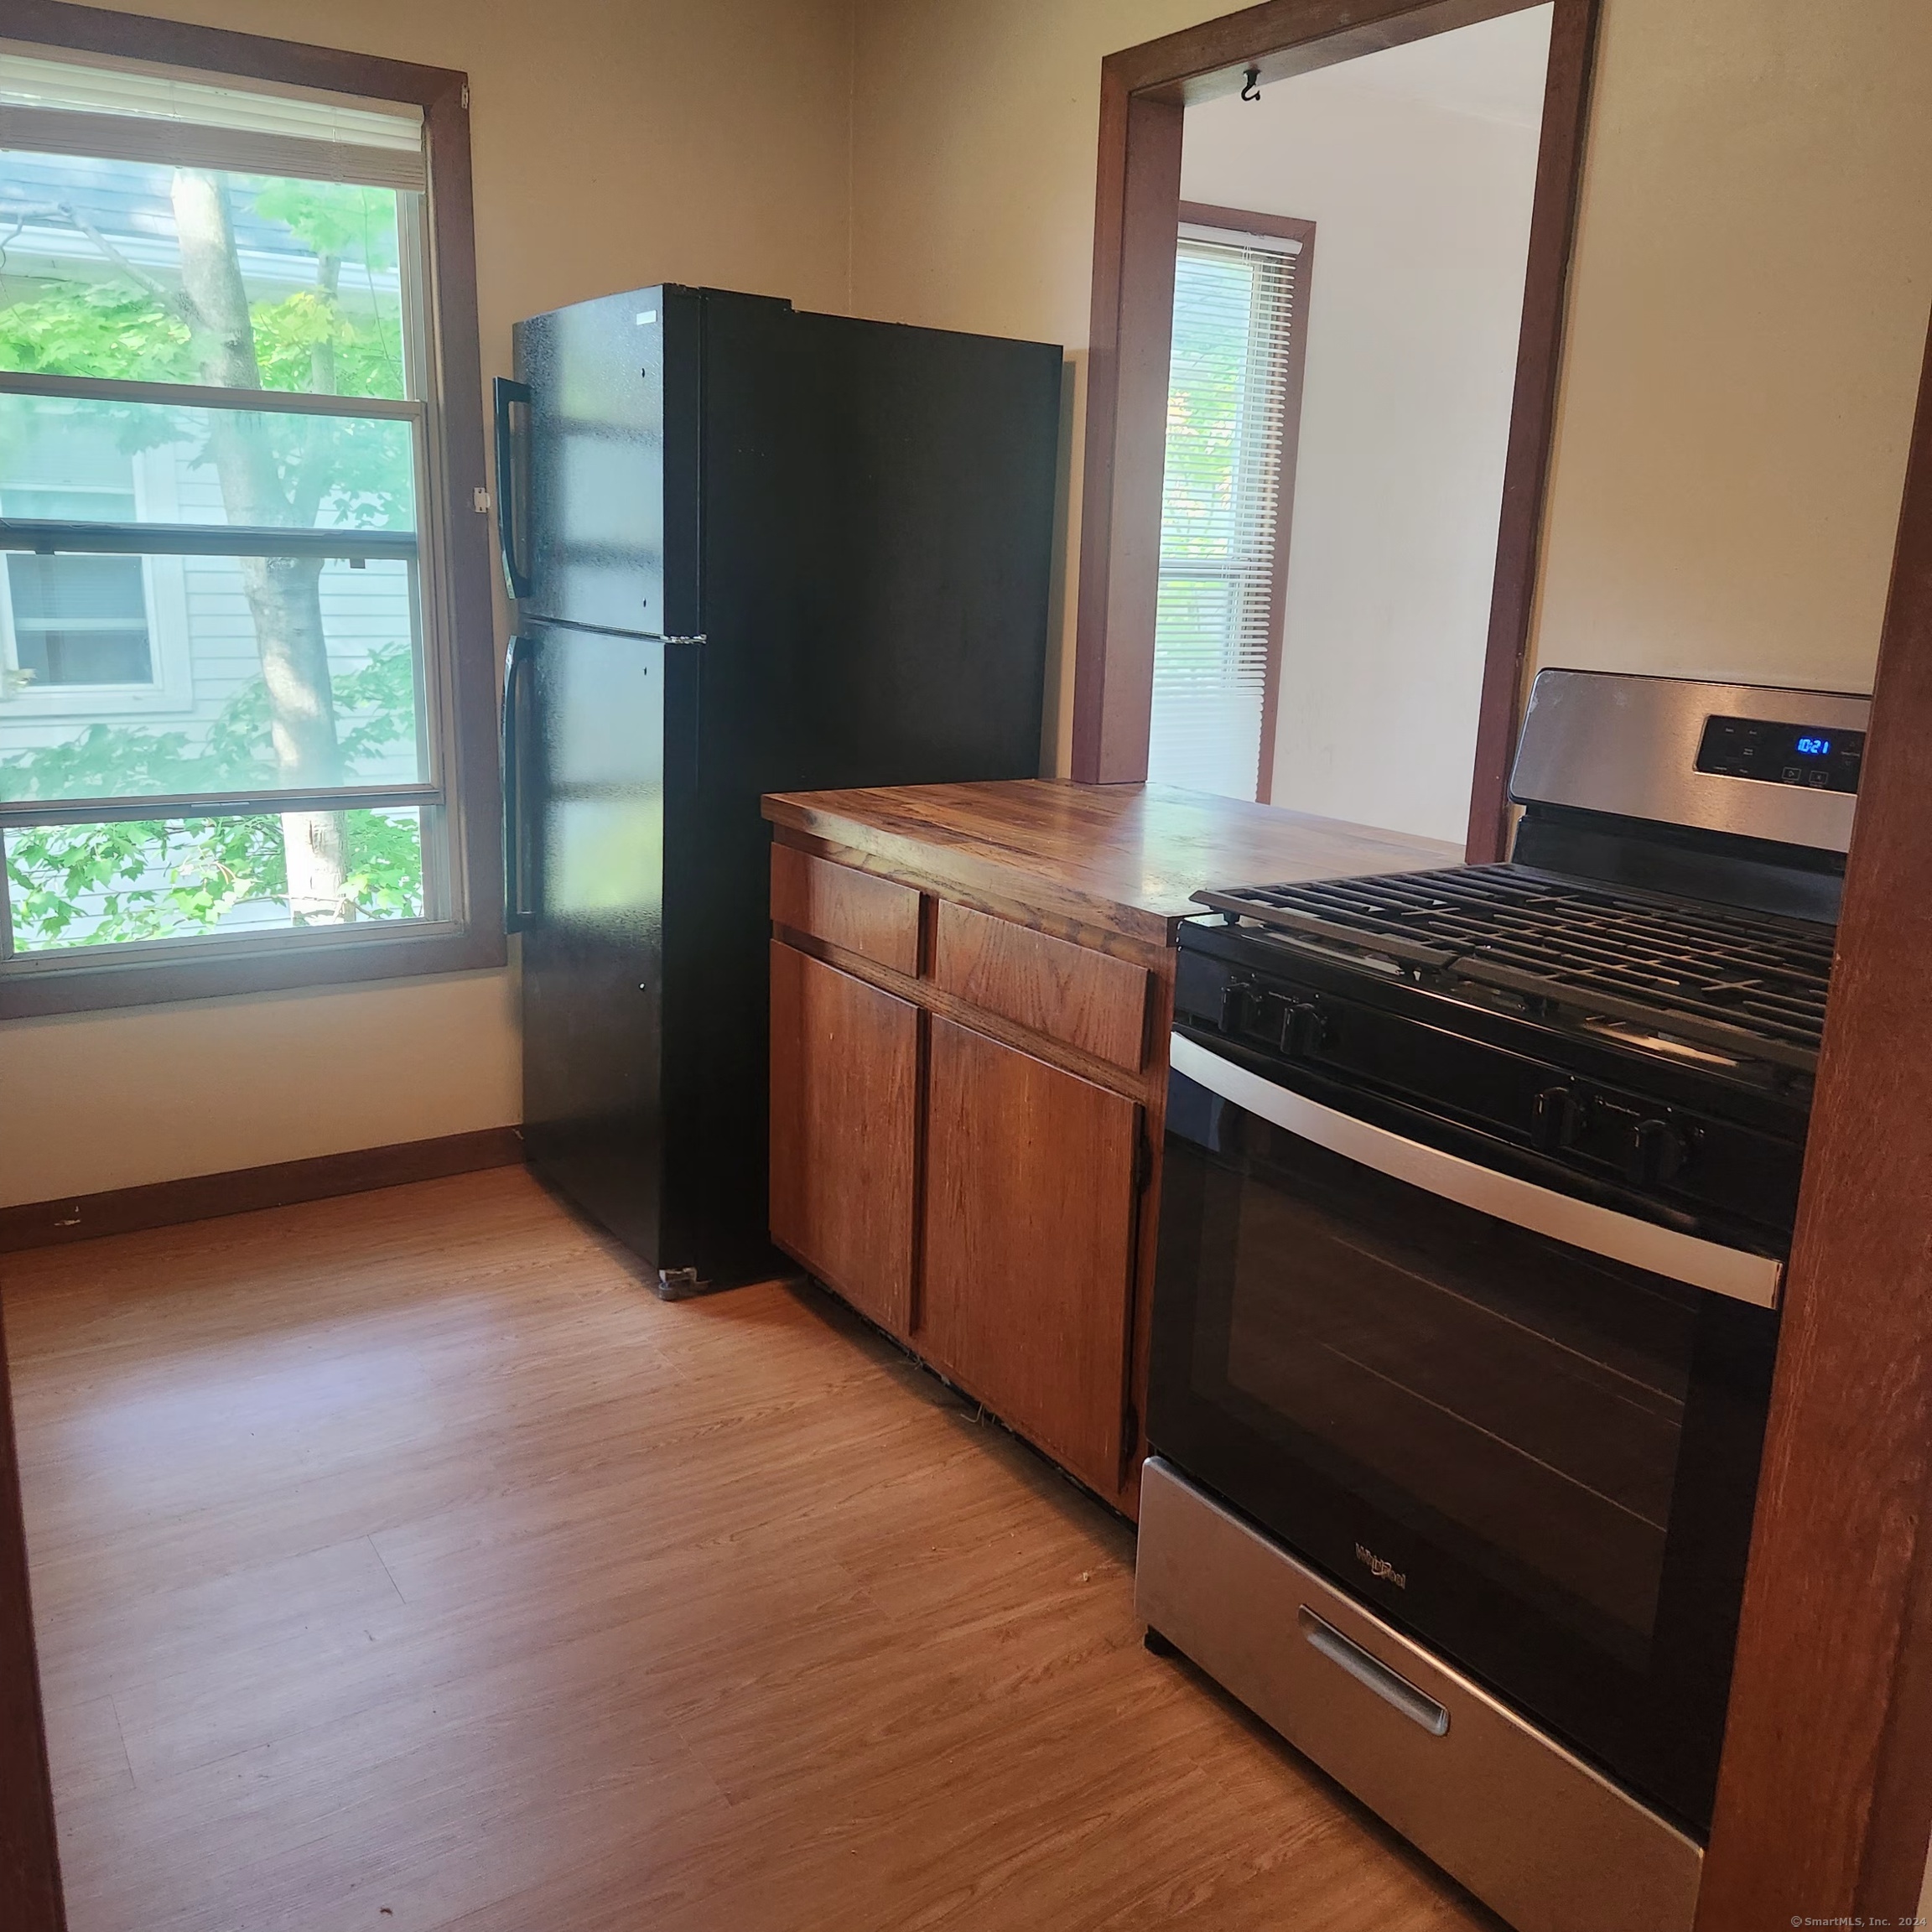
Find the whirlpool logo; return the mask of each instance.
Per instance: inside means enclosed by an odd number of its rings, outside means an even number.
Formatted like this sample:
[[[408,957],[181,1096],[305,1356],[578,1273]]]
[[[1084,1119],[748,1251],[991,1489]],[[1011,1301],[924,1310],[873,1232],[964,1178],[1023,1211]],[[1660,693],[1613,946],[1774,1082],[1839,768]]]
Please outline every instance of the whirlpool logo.
[[[1356,1557],[1377,1579],[1392,1583],[1398,1588],[1407,1589],[1407,1578],[1405,1573],[1396,1569],[1392,1563],[1357,1542],[1353,1546]]]

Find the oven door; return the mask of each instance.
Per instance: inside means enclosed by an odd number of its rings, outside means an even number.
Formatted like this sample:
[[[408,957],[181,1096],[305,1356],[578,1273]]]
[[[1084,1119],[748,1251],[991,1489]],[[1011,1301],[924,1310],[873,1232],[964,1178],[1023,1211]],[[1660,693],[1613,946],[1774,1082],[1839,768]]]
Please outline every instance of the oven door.
[[[1390,1621],[1440,1652],[1690,1831],[1707,1835],[1774,1351],[1779,1265],[1504,1174],[1429,1144],[1426,1122],[1389,1123],[1292,1088],[1176,1033],[1167,1120],[1149,1411],[1151,1446]]]

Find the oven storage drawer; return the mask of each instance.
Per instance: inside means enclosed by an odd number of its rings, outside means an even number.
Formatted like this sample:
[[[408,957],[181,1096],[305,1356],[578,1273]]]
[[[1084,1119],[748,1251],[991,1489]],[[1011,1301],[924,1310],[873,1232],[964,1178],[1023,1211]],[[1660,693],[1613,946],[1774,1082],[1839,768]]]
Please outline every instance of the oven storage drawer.
[[[1690,1932],[1703,1857],[1696,1844],[1472,1683],[1369,1613],[1155,1457],[1144,1467],[1136,1590],[1140,1616],[1522,1932]]]

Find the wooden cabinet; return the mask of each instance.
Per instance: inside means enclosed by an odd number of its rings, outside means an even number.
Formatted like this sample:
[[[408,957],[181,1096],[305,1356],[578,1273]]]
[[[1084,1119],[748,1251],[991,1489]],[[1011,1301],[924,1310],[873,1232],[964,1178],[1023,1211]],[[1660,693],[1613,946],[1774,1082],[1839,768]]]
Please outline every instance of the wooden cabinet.
[[[813,937],[907,975],[917,972],[921,894],[903,884],[827,861],[780,843],[773,844],[771,861],[771,917],[774,926]]]
[[[1130,1072],[1139,1070],[1145,1061],[1150,977],[1147,968],[943,899],[937,903],[932,974],[935,984],[943,990]]]
[[[922,884],[843,862],[838,850],[777,843],[772,852],[771,1236],[801,1265],[1102,1496],[1131,1512],[1137,1500],[1142,1343],[1152,1203],[1145,1154],[1161,1133],[1166,1060],[1149,1042],[1163,1036],[1172,979],[1161,951],[1063,921],[1052,932]]]
[[[931,1021],[922,1277],[914,1342],[981,1401],[1096,1488],[1110,1494],[1121,1486],[1140,1110],[1133,1100],[944,1018]]]
[[[911,1004],[782,943],[771,946],[771,1229],[774,1239],[864,1313],[903,1337],[908,1333],[912,1288],[920,1015]]]

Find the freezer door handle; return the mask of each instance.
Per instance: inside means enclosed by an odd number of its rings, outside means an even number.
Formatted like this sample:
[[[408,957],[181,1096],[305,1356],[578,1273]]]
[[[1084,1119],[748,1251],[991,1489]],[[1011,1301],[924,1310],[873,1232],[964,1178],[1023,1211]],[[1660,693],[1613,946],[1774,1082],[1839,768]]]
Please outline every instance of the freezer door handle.
[[[522,932],[533,923],[535,913],[525,902],[525,824],[522,800],[520,720],[521,692],[535,647],[532,639],[517,633],[511,637],[506,653],[501,716],[505,929],[506,932]]]
[[[506,584],[512,599],[528,599],[534,585],[519,561],[516,445],[512,410],[520,404],[527,410],[532,399],[530,385],[499,376],[493,385],[496,503],[500,548]]]
[[[656,643],[669,647],[699,647],[706,645],[709,640],[705,633],[668,634],[654,631],[626,631],[620,634],[639,641]],[[601,627],[560,618],[547,620],[550,628],[564,631],[586,631],[598,635],[612,635]]]

